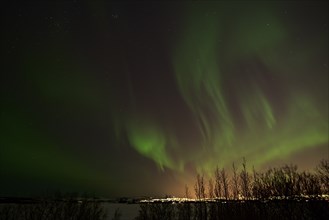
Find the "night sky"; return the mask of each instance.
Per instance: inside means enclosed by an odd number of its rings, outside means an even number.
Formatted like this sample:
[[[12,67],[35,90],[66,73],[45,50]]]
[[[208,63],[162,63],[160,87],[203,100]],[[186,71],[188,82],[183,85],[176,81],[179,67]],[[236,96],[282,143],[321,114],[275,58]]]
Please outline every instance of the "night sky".
[[[0,196],[11,195],[38,195],[49,191],[90,192],[103,196],[162,196],[167,194],[179,196],[184,195],[184,185],[188,184],[193,193],[193,181],[197,172],[211,174],[216,166],[230,169],[233,161],[239,165],[245,156],[250,170],[253,164],[257,170],[289,163],[297,164],[301,170],[312,170],[321,159],[328,159],[328,3],[324,1],[256,1],[215,1],[147,2],[65,1],[18,3],[12,2],[1,5],[1,44],[2,60],[1,83],[0,156]]]

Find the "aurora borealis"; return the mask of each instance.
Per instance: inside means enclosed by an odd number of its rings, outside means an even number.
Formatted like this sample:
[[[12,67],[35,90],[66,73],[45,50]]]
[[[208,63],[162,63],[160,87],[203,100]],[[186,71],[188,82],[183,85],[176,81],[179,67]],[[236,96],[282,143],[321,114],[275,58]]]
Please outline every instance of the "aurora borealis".
[[[11,3],[2,9],[5,18],[2,44],[4,63],[1,78],[0,195],[26,195],[42,193],[48,190],[87,191],[106,196],[130,196],[174,194],[183,196],[184,184],[191,184],[197,172],[209,174],[218,166],[230,169],[232,162],[241,163],[242,156],[246,158],[249,165],[259,169],[286,163],[295,163],[302,169],[313,169],[321,159],[328,159],[328,3],[324,1],[223,1],[141,2],[137,3],[125,2],[64,1],[60,2]]]

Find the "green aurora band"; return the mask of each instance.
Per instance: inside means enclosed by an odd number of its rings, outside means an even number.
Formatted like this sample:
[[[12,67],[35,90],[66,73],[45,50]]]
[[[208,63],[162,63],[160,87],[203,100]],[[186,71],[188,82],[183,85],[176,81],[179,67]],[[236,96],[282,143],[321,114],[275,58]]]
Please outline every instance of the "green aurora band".
[[[216,166],[230,168],[233,162],[239,163],[243,157],[258,170],[278,162],[295,162],[299,153],[315,152],[328,147],[328,26],[322,28],[327,32],[321,32],[319,27],[313,29],[300,21],[304,12],[312,9],[311,4],[302,10],[277,2],[236,2],[213,1],[205,2],[189,1],[177,3],[178,13],[169,4],[169,13],[163,9],[167,17],[159,16],[152,22],[154,5],[136,11],[135,5],[98,3],[94,1],[86,1],[85,11],[69,5],[67,10],[74,10],[70,18],[60,4],[56,7],[58,17],[52,15],[51,19],[44,15],[54,11],[52,3],[48,8],[39,6],[35,17],[28,14],[15,26],[4,32],[7,39],[2,42],[12,51],[11,44],[18,35],[23,39],[20,46],[17,42],[17,54],[13,55],[3,76],[0,127],[0,175],[3,179],[1,188],[26,193],[30,183],[38,191],[45,181],[55,188],[63,186],[83,191],[87,189],[122,196],[127,192],[135,195],[153,192],[162,193],[168,189],[169,193],[180,184],[191,183],[196,172],[212,173]],[[141,187],[132,187],[131,183],[146,184]],[[149,30],[160,22],[164,22],[163,26]],[[311,24],[321,20],[320,15]],[[167,24],[173,31],[167,32]],[[147,50],[153,46],[153,54]],[[171,17],[175,22],[173,26],[170,22]],[[319,5],[312,10],[318,12]],[[81,11],[81,18],[75,11]]]
[[[220,6],[213,3],[208,5],[189,4],[186,19],[182,21],[182,26],[180,36],[174,49],[173,64],[177,84],[179,91],[191,112],[198,131],[200,135],[198,142],[188,143],[195,145],[193,149],[187,151],[178,158],[171,155],[172,148],[179,148],[179,140],[174,141],[177,137],[169,131],[163,131],[159,122],[128,125],[129,140],[134,148],[141,154],[155,161],[161,168],[166,167],[182,171],[185,164],[193,163],[199,172],[211,173],[217,165],[226,167],[231,165],[232,161],[245,157],[258,167],[279,159],[287,158],[297,152],[322,145],[328,143],[328,107],[323,108],[323,104],[317,102],[317,96],[324,100],[329,97],[327,93],[318,94],[314,93],[311,88],[301,88],[296,77],[308,77],[310,71],[320,71],[307,66],[304,70],[297,66],[294,58],[282,57],[284,45],[290,42],[288,28],[275,15],[272,8],[261,6],[255,8],[239,6],[234,13],[240,10],[242,14],[236,17],[234,33],[234,37],[228,38],[224,35],[227,28],[225,20],[230,12],[221,11]],[[250,67],[251,72],[244,72],[245,77],[235,73],[234,66],[246,60],[251,60],[256,57],[264,68],[260,70]],[[276,83],[265,78],[266,74],[274,75],[274,79],[280,82],[285,81],[289,83],[288,87],[276,87],[277,91],[269,91],[268,87]],[[316,51],[308,50],[304,55],[311,59]],[[282,68],[279,61],[286,58],[289,65]],[[247,11],[254,15],[250,17],[243,13]],[[224,40],[229,50],[222,45]],[[318,40],[325,41],[322,35]],[[228,90],[231,84],[235,89]],[[318,51],[324,50],[318,47]]]

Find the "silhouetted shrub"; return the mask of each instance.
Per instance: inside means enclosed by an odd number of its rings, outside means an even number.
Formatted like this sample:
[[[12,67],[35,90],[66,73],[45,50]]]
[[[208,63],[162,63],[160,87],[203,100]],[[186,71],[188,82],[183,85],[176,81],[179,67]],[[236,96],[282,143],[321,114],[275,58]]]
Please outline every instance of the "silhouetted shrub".
[[[79,200],[71,198],[66,199],[55,199],[57,200],[42,199],[35,203],[23,204],[2,204],[0,207],[0,219],[3,220],[69,220],[101,220],[106,218],[106,212],[103,206],[98,202],[92,199],[81,199]]]
[[[173,220],[217,220],[221,219],[228,220],[256,219],[283,220],[299,219],[301,220],[312,219],[316,220],[325,219],[329,216],[329,206],[328,201],[320,200],[307,200],[287,199],[283,200],[277,199],[265,201],[257,200],[220,200],[212,202],[193,202],[171,203],[145,203],[141,204],[141,210],[136,220],[156,220],[160,219]],[[202,214],[197,210],[201,208]],[[168,210],[170,211],[164,214]]]

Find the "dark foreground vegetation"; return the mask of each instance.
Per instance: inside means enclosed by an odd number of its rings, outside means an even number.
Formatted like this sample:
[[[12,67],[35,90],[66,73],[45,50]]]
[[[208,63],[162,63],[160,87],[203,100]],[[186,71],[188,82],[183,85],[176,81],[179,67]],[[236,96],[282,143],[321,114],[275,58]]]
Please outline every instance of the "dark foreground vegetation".
[[[329,219],[329,160],[324,160],[311,172],[299,172],[295,165],[287,165],[277,168],[271,168],[263,172],[248,171],[246,162],[244,159],[240,170],[233,163],[231,172],[217,168],[213,176],[206,180],[203,175],[197,175],[194,187],[195,200],[191,198],[189,188],[185,186],[185,198],[181,199],[145,200],[140,203],[140,209],[136,220],[200,220],[241,219],[278,219],[283,220],[288,219],[305,220],[312,219],[316,220]],[[106,219],[106,210],[101,201],[92,198],[73,196],[49,196],[45,198],[13,200],[9,198],[0,200],[0,220],[97,220]],[[124,210],[117,210],[107,219],[119,220]]]
[[[292,219],[300,220],[313,219],[315,220],[328,219],[329,213],[329,206],[328,201],[318,200],[297,200],[292,199],[290,200],[273,200],[265,201],[253,200],[235,201],[231,200],[229,201],[199,202],[184,202],[180,203],[164,202],[149,203],[141,204],[139,215],[136,219],[139,220],[146,220],[150,219],[155,220],[167,220],[171,219],[180,220],[220,220],[224,219],[233,220],[243,219],[276,220],[294,220]]]
[[[252,168],[252,172],[248,172],[246,161],[244,158],[240,169],[238,169],[233,162],[231,172],[227,172],[224,168],[215,170],[213,176],[206,180],[203,175],[198,174],[194,186],[195,200],[190,199],[190,194],[189,187],[185,185],[185,201],[175,200],[171,200],[146,201],[141,204],[139,215],[136,219],[159,219],[202,220],[237,219],[298,219],[329,219],[329,160],[322,160],[315,170],[308,172],[299,172],[296,165],[287,165],[276,168],[271,168],[263,172],[257,172]]]
[[[16,202],[12,200],[12,203],[0,204],[0,219],[3,220],[102,220],[106,218],[106,212],[104,208],[100,203],[93,199],[79,199],[71,197],[69,198],[52,199],[48,198],[40,199],[20,200]]]

